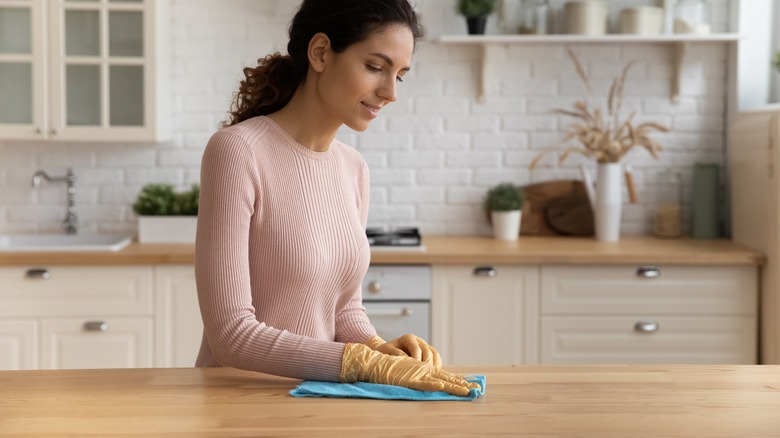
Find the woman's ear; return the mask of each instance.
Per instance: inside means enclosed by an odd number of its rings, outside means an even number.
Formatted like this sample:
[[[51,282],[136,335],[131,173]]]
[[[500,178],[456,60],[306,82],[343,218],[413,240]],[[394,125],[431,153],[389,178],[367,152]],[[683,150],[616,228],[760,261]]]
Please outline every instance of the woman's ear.
[[[330,48],[330,41],[327,35],[321,32],[319,32],[311,38],[308,49],[308,57],[311,68],[320,74],[324,70],[327,54]]]

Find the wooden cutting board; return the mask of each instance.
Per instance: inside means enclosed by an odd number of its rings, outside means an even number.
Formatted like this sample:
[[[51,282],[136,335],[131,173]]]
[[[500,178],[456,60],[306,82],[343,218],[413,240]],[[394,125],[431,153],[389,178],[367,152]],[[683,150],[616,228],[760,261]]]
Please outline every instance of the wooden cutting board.
[[[578,180],[555,180],[529,185],[523,187],[524,199],[520,235],[558,235],[589,236],[594,234],[594,223],[592,209],[583,183]]]

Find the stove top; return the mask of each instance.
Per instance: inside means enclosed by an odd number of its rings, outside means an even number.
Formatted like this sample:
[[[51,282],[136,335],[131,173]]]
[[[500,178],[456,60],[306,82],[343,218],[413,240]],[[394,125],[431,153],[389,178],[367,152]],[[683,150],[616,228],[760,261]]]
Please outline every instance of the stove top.
[[[424,250],[421,237],[419,231],[416,227],[394,228],[389,228],[371,227],[366,229],[366,233],[369,244],[373,250],[386,250],[390,249],[405,250],[415,250],[420,251]]]

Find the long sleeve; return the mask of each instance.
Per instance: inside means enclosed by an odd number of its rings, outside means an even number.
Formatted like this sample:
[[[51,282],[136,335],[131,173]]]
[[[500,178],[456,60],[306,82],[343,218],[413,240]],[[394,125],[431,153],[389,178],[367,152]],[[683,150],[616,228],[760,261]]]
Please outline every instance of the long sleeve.
[[[201,170],[201,194],[196,245],[196,276],[200,306],[204,325],[204,339],[196,366],[227,366],[298,378],[335,381],[338,377],[344,345],[338,341],[337,315],[356,314],[357,325],[347,329],[346,342],[373,330],[360,305],[359,287],[370,257],[365,240],[362,197],[363,161],[356,152],[336,142],[327,153],[313,152],[296,143],[267,118],[257,118],[216,133],[205,149]]]

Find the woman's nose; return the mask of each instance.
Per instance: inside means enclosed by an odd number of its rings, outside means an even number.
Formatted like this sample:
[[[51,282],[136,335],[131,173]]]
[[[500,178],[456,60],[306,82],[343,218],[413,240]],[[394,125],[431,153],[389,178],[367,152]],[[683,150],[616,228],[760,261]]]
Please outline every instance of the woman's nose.
[[[395,76],[394,78],[384,81],[379,89],[377,94],[384,99],[389,102],[395,102],[397,99],[397,82]]]

